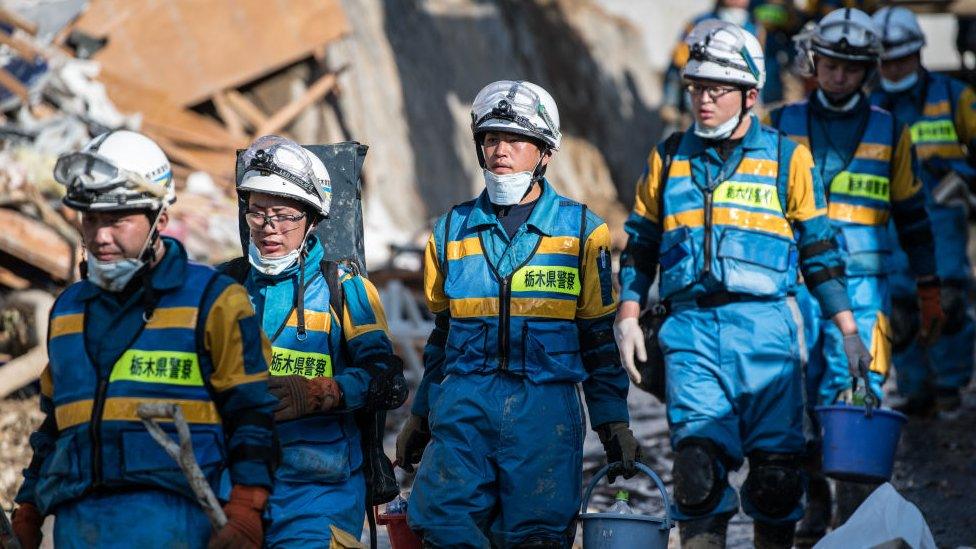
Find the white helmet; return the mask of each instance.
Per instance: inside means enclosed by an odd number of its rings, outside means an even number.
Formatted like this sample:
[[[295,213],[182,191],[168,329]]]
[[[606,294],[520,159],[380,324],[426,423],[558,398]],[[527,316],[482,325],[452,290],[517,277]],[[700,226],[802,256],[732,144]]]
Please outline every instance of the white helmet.
[[[69,207],[81,211],[104,211],[142,209],[159,210],[176,201],[175,188],[170,163],[161,148],[151,139],[139,133],[126,130],[118,130],[101,134],[88,143],[80,152],[64,154],[58,158],[54,171],[54,179],[68,188],[63,203]]]
[[[882,51],[881,34],[873,20],[865,12],[852,8],[842,8],[833,11],[822,18],[810,37],[809,50],[817,54],[836,59],[871,63],[878,60]]]
[[[884,7],[875,13],[872,18],[880,33],[883,49],[881,56],[882,60],[897,59],[919,52],[926,44],[925,37],[914,13],[906,7]]]
[[[476,96],[472,105],[472,130],[476,142],[480,144],[480,136],[489,131],[497,131],[524,135],[542,141],[549,149],[556,150],[560,147],[561,138],[559,114],[555,101],[545,89],[531,82],[503,80],[494,82],[484,87]]]
[[[274,135],[267,135],[256,139],[241,157],[244,172],[236,191],[241,198],[251,191],[292,198],[310,206],[318,214],[325,218],[329,214],[331,202],[331,178],[323,162],[309,150],[286,138]]]
[[[760,89],[764,86],[766,75],[763,50],[757,38],[741,27],[732,23],[715,19],[708,19],[697,24],[684,40],[689,46],[690,58],[682,72],[682,78],[709,80],[728,83],[746,87]]]

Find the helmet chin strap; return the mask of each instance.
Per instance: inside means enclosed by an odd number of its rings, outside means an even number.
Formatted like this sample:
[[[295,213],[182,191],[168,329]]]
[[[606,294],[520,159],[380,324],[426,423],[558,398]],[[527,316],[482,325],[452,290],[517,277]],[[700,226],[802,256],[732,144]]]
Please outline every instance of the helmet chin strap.
[[[297,330],[297,340],[304,341],[307,337],[305,321],[304,299],[305,287],[305,265],[306,247],[308,236],[314,231],[315,225],[309,224],[303,237],[299,250],[299,283],[296,294]],[[337,311],[337,314],[342,315],[342,311]]]

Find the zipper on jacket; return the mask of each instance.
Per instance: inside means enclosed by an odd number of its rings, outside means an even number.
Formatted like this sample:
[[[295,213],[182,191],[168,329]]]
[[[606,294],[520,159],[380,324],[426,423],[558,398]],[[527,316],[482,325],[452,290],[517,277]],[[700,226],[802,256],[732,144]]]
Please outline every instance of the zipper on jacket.
[[[703,275],[708,275],[711,269],[712,249],[712,207],[713,189],[707,187],[704,191],[704,228],[705,232],[704,237],[704,258]]]
[[[498,352],[499,368],[502,370],[508,370],[509,352],[510,306],[511,288],[512,276],[502,278],[499,299],[499,321]]]
[[[97,487],[102,483],[101,448],[101,426],[106,394],[108,387],[108,378],[103,376],[99,372],[98,386],[93,405],[92,418],[90,430],[90,435],[92,446],[92,471],[93,487]]]

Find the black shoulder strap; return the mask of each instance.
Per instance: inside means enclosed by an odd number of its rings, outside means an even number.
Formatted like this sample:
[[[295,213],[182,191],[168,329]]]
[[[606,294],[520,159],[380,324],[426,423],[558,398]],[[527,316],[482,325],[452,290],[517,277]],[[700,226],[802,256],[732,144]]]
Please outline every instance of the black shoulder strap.
[[[333,261],[323,259],[320,263],[320,270],[329,287],[330,305],[339,317],[340,323],[342,319],[345,300],[343,288],[339,281],[339,268],[340,264],[345,264],[343,260]]]
[[[578,251],[578,271],[581,285],[584,274],[585,270],[584,260],[585,250],[587,207],[585,204],[580,204],[580,223],[578,241],[579,250]]]
[[[447,259],[447,247],[450,240],[450,233],[452,218],[454,213],[455,207],[452,207],[447,214],[445,221],[445,228],[443,238],[441,245],[443,249],[443,254],[440,258],[440,267],[445,280],[448,278],[448,267],[449,263]],[[435,243],[435,253],[436,251],[436,235],[434,235]]]
[[[658,213],[661,224],[663,225],[664,215],[664,196],[671,166],[675,155],[680,145],[684,132],[680,131],[675,131],[664,141],[664,151],[665,155],[662,165],[662,173],[660,179],[660,185],[657,196],[658,202]]]
[[[240,256],[220,264],[215,267],[217,271],[230,277],[240,284],[244,283],[247,277],[250,267],[250,265],[246,257]]]

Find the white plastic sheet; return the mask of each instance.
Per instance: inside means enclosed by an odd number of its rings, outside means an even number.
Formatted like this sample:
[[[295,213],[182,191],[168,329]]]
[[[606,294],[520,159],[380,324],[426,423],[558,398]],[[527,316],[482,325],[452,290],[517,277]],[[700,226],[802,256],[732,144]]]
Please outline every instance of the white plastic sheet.
[[[900,495],[890,483],[885,483],[877,488],[861,505],[844,525],[824,537],[815,545],[814,549],[847,549],[853,547],[872,547],[900,539],[914,549],[936,549],[935,541],[925,520],[919,509]]]

